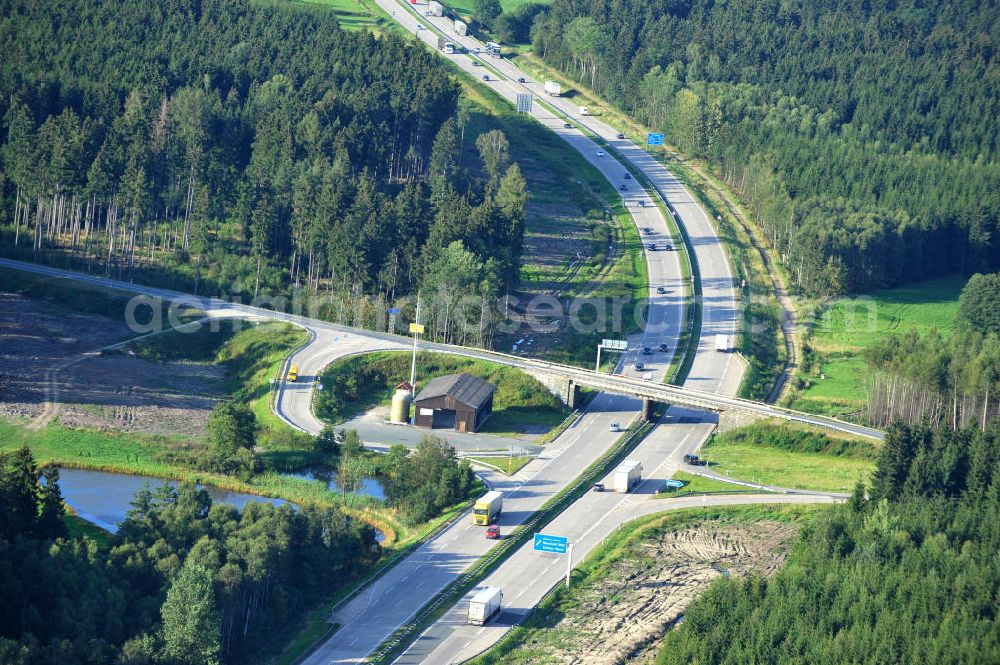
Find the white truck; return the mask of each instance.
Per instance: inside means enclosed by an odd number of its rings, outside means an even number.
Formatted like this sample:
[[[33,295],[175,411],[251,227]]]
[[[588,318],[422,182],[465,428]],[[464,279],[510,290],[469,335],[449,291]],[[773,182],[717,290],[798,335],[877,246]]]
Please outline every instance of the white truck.
[[[465,36],[467,33],[467,25],[465,22],[456,19],[454,22],[454,31],[457,35],[461,36]]]
[[[443,5],[440,3],[432,0],[432,1],[428,3],[427,15],[430,16],[439,17],[443,16]]]
[[[500,611],[502,598],[502,589],[491,587],[486,587],[481,590],[470,600],[467,618],[467,623],[475,625],[484,625],[494,615]]]
[[[715,337],[715,350],[718,352],[729,352],[732,347],[732,342],[729,335],[721,334],[717,334]]]
[[[588,116],[589,114],[589,108],[585,106],[581,106],[580,108],[579,106],[579,114],[583,116]]]
[[[628,493],[634,487],[642,481],[642,466],[640,462],[635,460],[624,460],[615,471],[613,479],[614,488],[616,492]]]
[[[561,92],[561,85],[556,82],[552,81],[545,81],[543,87],[545,93],[551,96],[556,97],[560,96]]]

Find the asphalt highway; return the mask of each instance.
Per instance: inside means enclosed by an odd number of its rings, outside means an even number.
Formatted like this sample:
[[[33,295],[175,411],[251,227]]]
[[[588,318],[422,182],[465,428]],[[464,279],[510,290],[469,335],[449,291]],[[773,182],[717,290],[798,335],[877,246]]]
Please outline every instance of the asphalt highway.
[[[725,251],[706,215],[677,180],[638,146],[616,138],[617,132],[591,117],[578,116],[566,99],[545,98],[557,111],[535,102],[531,115],[577,150],[616,187],[627,184],[621,194],[639,229],[651,229],[647,242],[656,242],[657,250],[645,252],[650,278],[650,317],[644,331],[629,338],[630,351],[621,358],[619,371],[632,378],[661,383],[682,332],[684,309],[691,286],[683,279],[678,252],[664,250],[666,242],[679,247],[682,239],[672,237],[662,211],[650,203],[655,194],[624,178],[626,168],[576,127],[583,126],[606,141],[661,192],[689,234],[703,283],[702,328],[698,349],[686,386],[731,397],[737,390],[745,366],[736,354],[714,352],[715,333],[734,335],[738,318],[736,294]],[[342,626],[304,662],[311,664],[361,662],[437,593],[495,545],[466,515],[408,556],[370,586],[336,609],[336,621]],[[568,536],[573,543],[577,561],[622,523],[636,515],[690,505],[690,500],[652,500],[648,497],[678,468],[682,455],[697,450],[714,427],[714,414],[674,407],[630,456],[643,463],[645,482],[632,494],[588,493],[553,521],[545,532]],[[595,398],[585,415],[513,478],[484,474],[493,487],[504,492],[504,511],[498,524],[507,533],[568,484],[616,441],[619,435],[610,431],[613,421],[626,426],[638,415],[638,399],[604,392]],[[400,662],[456,662],[485,649],[532,606],[564,575],[566,561],[530,551],[530,546],[518,551],[483,583],[504,588],[507,606],[502,617],[485,628],[464,625],[465,599],[423,634]],[[330,362],[350,354],[382,349],[408,349],[405,339],[207,299],[191,299],[196,306],[215,315],[254,315],[291,321],[307,328],[313,339],[290,360],[299,366],[299,381],[280,383],[276,403],[277,414],[295,427],[315,434],[322,426],[310,409],[316,375]],[[533,82],[510,63],[494,58],[460,54],[447,57],[471,76],[490,79],[483,82],[512,103],[519,92],[531,91],[541,100],[541,82]],[[428,28],[417,29],[419,18],[408,5],[389,0],[376,0],[405,27],[435,48],[438,35]],[[824,501],[832,498],[814,495],[766,495],[759,500]],[[666,343],[669,352],[642,356],[644,370],[634,368],[642,346],[656,347]],[[129,290],[170,298],[179,295],[164,290],[124,285]],[[747,496],[709,498],[703,504],[746,502]],[[452,38],[472,50],[480,45],[471,38]],[[108,286],[105,280],[83,276],[70,277]],[[59,271],[33,266],[34,271],[67,276]],[[451,23],[437,19],[434,24],[444,32]],[[451,349],[471,356],[475,352]],[[668,293],[655,292],[661,285]]]

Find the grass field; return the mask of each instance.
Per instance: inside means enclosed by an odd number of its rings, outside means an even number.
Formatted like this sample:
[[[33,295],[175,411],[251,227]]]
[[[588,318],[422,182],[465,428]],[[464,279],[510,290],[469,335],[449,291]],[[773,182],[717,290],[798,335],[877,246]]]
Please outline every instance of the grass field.
[[[441,3],[463,16],[472,16],[473,12],[473,0],[447,0]],[[499,0],[504,13],[508,13],[525,4],[550,4],[551,0]]]
[[[811,428],[766,422],[759,422],[711,437],[702,450],[701,457],[706,460],[710,468],[731,478],[768,485],[791,488],[838,492],[850,492],[858,480],[867,480],[874,469],[877,447],[868,441],[839,436],[835,437]]]
[[[472,360],[446,354],[422,353],[417,356],[418,390],[434,377],[461,372],[466,372],[491,382],[496,386],[492,414],[480,431],[487,433],[506,434],[528,432],[541,433],[561,424],[569,414],[570,410],[538,381],[517,369],[484,361]],[[325,389],[316,396],[316,412],[325,420],[337,424],[377,406],[388,406],[396,385],[409,376],[411,356],[409,352],[381,352],[347,358],[330,365],[320,377]]]
[[[374,0],[289,0],[297,4],[316,5],[331,9],[337,16],[338,22],[343,29],[348,31],[352,30],[369,29],[377,32],[389,30],[400,30],[397,23],[388,16]]]
[[[813,327],[809,342],[816,359],[800,378],[801,389],[792,393],[788,402],[794,408],[816,413],[849,415],[863,407],[866,365],[863,356],[865,349],[889,334],[900,334],[914,327],[922,335],[935,328],[945,337],[951,336],[958,307],[958,298],[966,280],[956,277],[948,277],[875,292],[869,295],[835,302],[821,313]]]

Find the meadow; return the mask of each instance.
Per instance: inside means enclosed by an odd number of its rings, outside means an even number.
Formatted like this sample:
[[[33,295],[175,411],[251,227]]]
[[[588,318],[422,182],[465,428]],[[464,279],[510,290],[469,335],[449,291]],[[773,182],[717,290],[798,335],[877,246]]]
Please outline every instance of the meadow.
[[[859,480],[867,481],[874,468],[878,449],[874,443],[863,440],[834,435],[808,427],[782,423],[759,422],[713,436],[702,449],[700,455],[714,471],[732,478],[760,484],[789,488],[848,493]]]
[[[864,402],[866,365],[863,352],[877,341],[891,334],[900,334],[914,327],[922,336],[934,328],[946,338],[952,334],[958,306],[958,297],[966,280],[958,277],[947,277],[874,292],[866,295],[835,301],[822,311],[813,325],[808,343],[809,350],[798,382],[799,388],[789,397],[788,406],[815,413],[848,416],[860,409]]]

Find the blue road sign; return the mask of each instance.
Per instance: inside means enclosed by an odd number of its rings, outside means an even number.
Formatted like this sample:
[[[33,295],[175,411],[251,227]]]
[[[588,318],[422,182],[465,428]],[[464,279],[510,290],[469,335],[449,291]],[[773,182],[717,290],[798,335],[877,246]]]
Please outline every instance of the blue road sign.
[[[648,133],[647,138],[647,145],[664,145],[664,133]]]
[[[682,481],[674,479],[669,479],[664,481],[664,487],[675,488],[680,488],[684,486],[684,484]]]
[[[563,554],[567,552],[568,546],[568,539],[565,537],[549,535],[538,533],[534,534],[534,543],[533,550],[538,551],[552,553]]]
[[[387,313],[391,315],[397,315],[401,312],[401,308],[395,307],[387,309]]]

